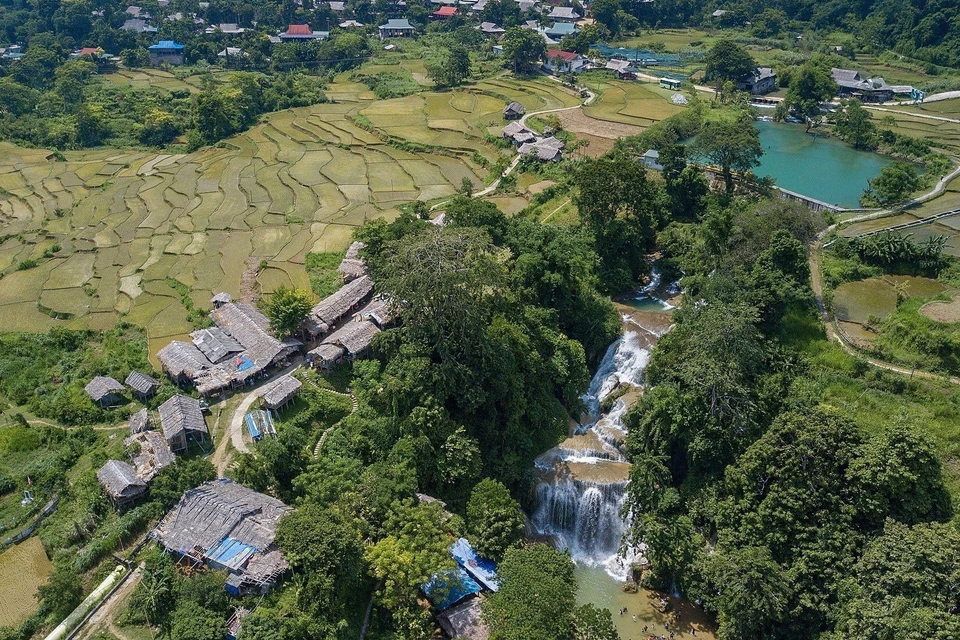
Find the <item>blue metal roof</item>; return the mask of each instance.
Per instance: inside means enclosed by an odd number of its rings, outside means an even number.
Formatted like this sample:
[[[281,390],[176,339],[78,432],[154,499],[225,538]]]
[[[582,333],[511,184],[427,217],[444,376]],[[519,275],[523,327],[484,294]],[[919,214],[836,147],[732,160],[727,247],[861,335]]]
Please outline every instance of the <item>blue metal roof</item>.
[[[460,538],[451,546],[450,553],[460,566],[488,590],[495,592],[499,590],[499,581],[497,575],[496,563],[491,560],[479,557],[468,541],[464,538]]]
[[[481,592],[481,587],[460,567],[456,569],[437,573],[431,579],[422,589],[425,594],[438,610],[444,611],[469,596]]]
[[[149,50],[170,50],[172,49],[181,50],[185,48],[185,45],[169,40],[162,40],[156,44],[149,47]]]
[[[229,537],[225,537],[218,546],[208,551],[205,555],[209,562],[215,563],[224,567],[235,569],[242,567],[250,556],[254,555],[258,550],[254,547]]]

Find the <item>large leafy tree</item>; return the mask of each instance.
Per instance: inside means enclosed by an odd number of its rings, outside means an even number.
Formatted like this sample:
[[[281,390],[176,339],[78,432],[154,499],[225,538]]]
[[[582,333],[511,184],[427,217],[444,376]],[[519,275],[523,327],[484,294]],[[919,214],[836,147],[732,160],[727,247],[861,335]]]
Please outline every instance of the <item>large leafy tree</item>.
[[[491,631],[491,640],[568,640],[573,630],[576,582],[573,563],[569,555],[542,544],[533,544],[520,548],[510,548],[498,568],[500,589],[483,603],[483,617]]]
[[[920,188],[922,180],[913,165],[903,161],[896,161],[882,168],[880,175],[870,180],[861,200],[865,202],[879,204],[883,206],[888,206],[902,202],[912,193]]]
[[[865,109],[859,100],[853,99],[844,101],[841,109],[836,116],[836,129],[840,136],[855,148],[862,149],[868,149],[875,146],[876,127],[871,121],[871,116],[869,111]]]
[[[829,100],[837,94],[839,88],[831,75],[829,63],[823,58],[815,57],[803,65],[796,73],[792,74],[788,91],[784,101],[784,107],[791,110],[811,124],[821,117],[821,103]]]
[[[269,301],[266,314],[270,321],[270,327],[277,335],[286,336],[298,330],[306,319],[312,306],[309,294],[305,291],[280,285],[272,294]]]
[[[499,562],[507,550],[520,545],[524,538],[525,519],[518,502],[514,500],[505,486],[495,480],[484,479],[474,487],[467,505],[467,524],[474,544],[480,554]]]
[[[727,37],[716,42],[707,53],[704,60],[706,68],[706,75],[708,79],[716,81],[718,86],[726,81],[735,82],[756,69],[756,63],[745,48]]]
[[[529,72],[535,69],[546,51],[546,46],[543,38],[537,32],[515,26],[507,29],[501,41],[504,51],[505,65],[516,73]]]
[[[744,115],[734,120],[709,121],[704,124],[696,140],[696,149],[707,160],[720,167],[727,193],[732,194],[734,189],[733,172],[744,173],[758,165],[763,152],[757,129],[752,126],[750,116]]]

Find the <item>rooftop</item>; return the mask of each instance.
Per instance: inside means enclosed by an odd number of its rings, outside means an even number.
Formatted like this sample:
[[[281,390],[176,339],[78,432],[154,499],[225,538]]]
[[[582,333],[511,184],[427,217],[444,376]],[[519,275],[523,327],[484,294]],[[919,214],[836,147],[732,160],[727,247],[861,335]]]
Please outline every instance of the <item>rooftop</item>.
[[[193,398],[179,394],[172,397],[159,406],[159,412],[161,425],[165,438],[169,440],[175,437],[182,431],[191,431],[207,434],[208,430],[199,405],[199,401]]]
[[[146,491],[146,483],[138,478],[134,468],[128,463],[115,460],[110,460],[97,471],[97,477],[104,489],[113,500],[121,501],[132,499]]]
[[[546,52],[546,57],[551,59],[558,58],[568,62],[572,61],[578,58],[579,54],[572,52],[562,51],[557,49],[553,49]]]
[[[124,439],[124,445],[129,449],[138,448],[138,451],[132,451],[132,460],[135,467],[137,476],[145,482],[150,482],[161,470],[174,462],[175,457],[163,435],[156,431],[143,431]]]
[[[85,390],[89,397],[98,403],[110,395],[121,392],[125,389],[119,382],[111,377],[103,376],[96,376],[85,386]]]
[[[300,380],[288,374],[281,377],[271,383],[264,391],[262,395],[263,401],[271,408],[280,406],[292,399],[300,391],[302,384]]]
[[[152,394],[161,385],[159,381],[139,371],[132,370],[125,380],[125,384],[140,394]]]

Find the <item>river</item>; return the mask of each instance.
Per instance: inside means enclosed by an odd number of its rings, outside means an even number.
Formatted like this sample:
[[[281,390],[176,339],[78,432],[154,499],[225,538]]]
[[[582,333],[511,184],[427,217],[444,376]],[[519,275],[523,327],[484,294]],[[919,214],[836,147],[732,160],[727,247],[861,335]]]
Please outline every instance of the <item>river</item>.
[[[642,392],[644,373],[657,340],[670,329],[672,305],[663,300],[677,291],[661,290],[655,277],[654,282],[640,294],[622,299],[617,305],[622,320],[623,334],[607,351],[583,399],[588,412],[561,444],[540,456],[535,463],[541,481],[537,488],[536,508],[529,518],[539,537],[570,551],[576,565],[579,603],[591,603],[610,610],[622,640],[638,640],[652,634],[668,635],[664,625],[672,616],[659,610],[661,596],[645,590],[635,593],[624,592],[623,588],[628,579],[631,563],[642,555],[643,549],[628,550],[623,558],[620,554],[621,539],[629,524],[622,515],[631,466],[623,451],[626,429],[623,420],[628,410]],[[670,598],[671,609],[679,614],[676,624],[677,637],[694,637],[713,638],[711,628],[703,612],[681,598]]]

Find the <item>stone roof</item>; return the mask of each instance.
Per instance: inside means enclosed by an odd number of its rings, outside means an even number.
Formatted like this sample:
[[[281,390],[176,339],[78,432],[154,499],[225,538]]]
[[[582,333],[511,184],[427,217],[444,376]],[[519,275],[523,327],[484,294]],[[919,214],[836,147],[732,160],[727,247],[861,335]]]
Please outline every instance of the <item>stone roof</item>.
[[[274,408],[279,407],[295,397],[300,391],[302,384],[300,380],[288,374],[281,377],[271,383],[264,391],[262,395],[263,401],[267,408]]]
[[[143,431],[124,439],[124,445],[130,450],[135,443],[140,450],[132,454],[132,460],[138,477],[145,482],[150,482],[161,470],[174,462],[175,457],[162,433],[155,431]]]
[[[223,292],[219,292],[211,298],[211,305],[225,304],[233,301],[232,297],[229,293]]]
[[[154,393],[160,385],[159,381],[139,371],[132,370],[125,380],[125,384],[140,394],[148,395]]]
[[[137,434],[150,428],[150,419],[149,414],[146,408],[144,408],[130,416],[129,423],[129,429],[131,434]]]
[[[85,387],[85,391],[92,400],[99,402],[111,395],[117,393],[121,392],[125,389],[119,382],[111,377],[103,376],[95,376]]]
[[[504,108],[503,112],[505,115],[512,114],[522,115],[525,113],[525,109],[521,103],[517,102],[512,102]]]
[[[368,270],[364,260],[357,258],[344,258],[338,267],[337,271],[346,279],[351,279],[358,278],[367,274]]]
[[[97,478],[109,496],[115,500],[130,500],[144,493],[147,487],[145,483],[137,476],[134,468],[128,463],[115,460],[110,460],[97,471]]]
[[[323,343],[314,349],[308,352],[308,356],[311,361],[332,362],[341,357],[344,353],[344,349],[338,345],[334,344]]]
[[[252,305],[243,303],[228,303],[211,312],[211,316],[220,329],[226,332],[243,347],[245,352],[256,365],[257,372],[272,363],[275,358],[283,351],[283,346],[280,341],[268,333],[269,320]]]
[[[159,406],[160,421],[164,436],[169,441],[185,430],[207,434],[208,430],[199,405],[199,401],[193,398],[177,394]]]

